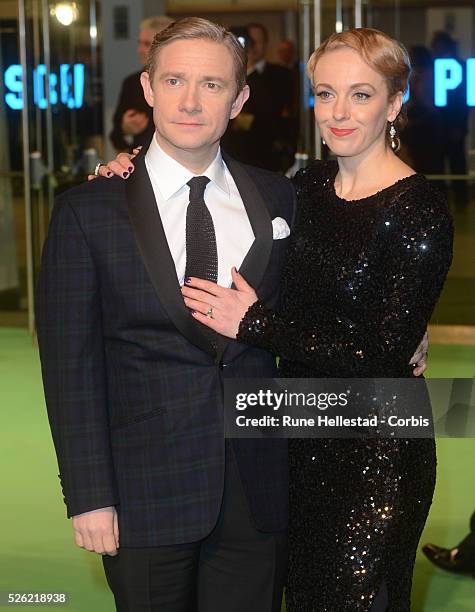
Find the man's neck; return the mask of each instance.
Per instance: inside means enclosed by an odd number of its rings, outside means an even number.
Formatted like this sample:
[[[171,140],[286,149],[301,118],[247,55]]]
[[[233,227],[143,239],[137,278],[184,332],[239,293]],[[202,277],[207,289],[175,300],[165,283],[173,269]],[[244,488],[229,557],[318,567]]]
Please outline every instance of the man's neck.
[[[155,132],[156,141],[164,153],[165,153],[188,170],[194,174],[199,175],[205,172],[216,156],[220,145],[219,141],[202,150],[200,149],[181,149],[174,146],[168,141],[162,138]]]

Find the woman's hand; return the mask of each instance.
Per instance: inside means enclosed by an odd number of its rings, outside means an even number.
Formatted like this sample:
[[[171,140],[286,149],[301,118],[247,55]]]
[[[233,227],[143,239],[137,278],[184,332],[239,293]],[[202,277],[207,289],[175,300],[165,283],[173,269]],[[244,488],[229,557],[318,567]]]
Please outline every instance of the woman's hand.
[[[186,306],[191,309],[193,317],[218,333],[230,338],[236,338],[240,322],[251,305],[258,299],[254,290],[237,271],[235,267],[232,267],[232,278],[237,289],[224,288],[212,282],[193,277],[185,280],[185,284],[182,288],[182,292]]]
[[[111,178],[116,175],[126,180],[134,170],[134,164],[131,162],[140,151],[142,147],[141,146],[133,149],[133,154],[122,152],[118,154],[115,160],[111,161],[106,164],[101,164],[98,169],[97,175],[88,175],[88,181],[93,180],[99,176],[107,178]]]

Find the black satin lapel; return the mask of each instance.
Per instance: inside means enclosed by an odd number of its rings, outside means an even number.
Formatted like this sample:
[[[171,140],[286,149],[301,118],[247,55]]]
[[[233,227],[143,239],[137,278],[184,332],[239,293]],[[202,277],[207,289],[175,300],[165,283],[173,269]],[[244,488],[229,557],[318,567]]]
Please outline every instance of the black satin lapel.
[[[241,265],[239,271],[250,285],[257,290],[261,282],[269,262],[273,243],[273,233],[271,216],[264,200],[255,183],[243,165],[225,156],[224,158],[229,170],[233,177],[242,199],[251,224],[255,239]]]
[[[175,267],[158,210],[152,185],[145,164],[145,152],[134,158],[135,170],[126,182],[126,190],[129,214],[140,252],[160,302],[177,329],[193,344],[214,356],[215,352],[209,341],[199,328],[198,323],[193,319],[185,306],[178,282]]]
[[[235,182],[244,204],[255,238],[239,269],[240,273],[251,286],[257,290],[262,281],[264,274],[269,262],[273,244],[273,237],[272,220],[264,200],[255,183],[243,165],[223,154],[224,160]],[[218,343],[218,352],[221,357],[229,344],[229,340]]]

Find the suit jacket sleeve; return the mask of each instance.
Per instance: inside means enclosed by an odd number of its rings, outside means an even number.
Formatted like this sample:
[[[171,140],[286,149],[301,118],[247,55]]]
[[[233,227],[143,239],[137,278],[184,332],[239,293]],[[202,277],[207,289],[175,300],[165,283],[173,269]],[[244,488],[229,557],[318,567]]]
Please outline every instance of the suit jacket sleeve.
[[[100,295],[95,265],[85,236],[75,213],[66,199],[59,199],[55,205],[42,257],[42,267],[37,287],[36,306],[37,327],[43,378],[48,415],[57,456],[68,516],[118,504],[109,435],[106,380]]]

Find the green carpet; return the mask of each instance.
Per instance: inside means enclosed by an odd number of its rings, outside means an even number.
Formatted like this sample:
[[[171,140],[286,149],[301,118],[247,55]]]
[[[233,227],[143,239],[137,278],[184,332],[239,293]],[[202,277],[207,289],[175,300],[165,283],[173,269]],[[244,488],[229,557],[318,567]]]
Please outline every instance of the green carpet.
[[[2,469],[1,475],[2,507],[0,525],[0,591],[17,591],[68,592],[70,599],[67,609],[72,612],[113,612],[114,605],[103,576],[100,558],[74,546],[70,523],[66,518],[57,473],[57,468],[44,406],[38,356],[29,336],[24,330],[0,329],[0,374],[1,404],[4,417],[0,453]],[[473,473],[475,454],[475,440],[442,439],[438,441],[439,471],[435,499],[422,540],[449,546],[454,545],[467,533],[469,516],[475,508],[475,492]],[[475,610],[475,581],[469,578],[452,576],[433,569],[423,556],[418,555],[414,580],[413,612],[468,612]],[[431,346],[429,375],[436,377],[471,377],[475,372],[475,347],[449,346]],[[41,606],[41,610],[58,610],[57,606]],[[25,605],[16,608],[27,609]]]

